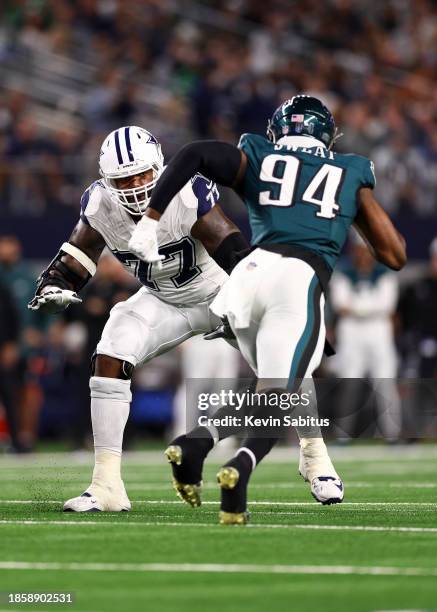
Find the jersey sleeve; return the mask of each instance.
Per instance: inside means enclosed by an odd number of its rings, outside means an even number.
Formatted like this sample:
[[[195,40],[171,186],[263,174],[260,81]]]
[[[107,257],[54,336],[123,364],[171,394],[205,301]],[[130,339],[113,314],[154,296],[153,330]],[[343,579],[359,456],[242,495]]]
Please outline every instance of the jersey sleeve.
[[[361,182],[361,187],[367,187],[373,189],[375,188],[376,182],[375,172],[374,165],[373,161],[363,157],[363,166]]]
[[[265,143],[266,139],[256,134],[245,133],[241,135],[238,145],[238,148],[244,152],[248,156],[249,160],[256,158],[257,152]]]
[[[182,189],[182,196],[184,204],[187,208],[196,209],[197,220],[209,212],[219,199],[220,195],[217,185],[213,181],[206,178],[200,174],[196,174],[186,186]]]
[[[245,133],[241,135],[237,147],[247,153],[247,149],[248,145],[250,148],[250,138],[251,134]]]
[[[88,187],[82,195],[80,201],[80,218],[85,224],[90,225],[89,221],[86,215],[86,208],[88,204],[90,196],[90,187]]]
[[[93,216],[97,213],[99,209],[100,199],[100,194],[99,183],[100,182],[96,181],[89,186],[84,192],[81,197],[80,202],[80,218],[84,223],[88,225],[93,226],[92,220]]]

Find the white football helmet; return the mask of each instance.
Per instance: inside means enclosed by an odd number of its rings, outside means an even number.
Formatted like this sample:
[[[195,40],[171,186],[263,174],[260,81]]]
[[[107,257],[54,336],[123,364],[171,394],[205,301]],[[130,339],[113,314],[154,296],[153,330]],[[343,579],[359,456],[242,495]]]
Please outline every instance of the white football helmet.
[[[164,167],[164,160],[160,144],[152,134],[143,128],[135,126],[126,126],[113,131],[107,136],[102,145],[100,153],[99,168],[105,186],[115,202],[133,215],[143,215],[150,201],[152,191]],[[125,189],[118,189],[114,179],[132,176],[144,172],[153,169],[153,179],[143,186]]]

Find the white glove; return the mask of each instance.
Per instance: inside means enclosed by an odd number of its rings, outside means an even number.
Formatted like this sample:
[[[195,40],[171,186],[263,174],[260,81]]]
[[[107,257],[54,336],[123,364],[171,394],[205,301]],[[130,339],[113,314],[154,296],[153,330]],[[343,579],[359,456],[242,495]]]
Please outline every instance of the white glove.
[[[158,249],[157,229],[158,221],[146,216],[143,216],[136,226],[128,243],[129,250],[136,255],[142,260],[148,262],[156,262],[159,268],[163,267],[161,262],[165,257],[159,254]]]
[[[42,291],[41,294],[37,295],[29,302],[28,307],[31,310],[35,311],[40,310],[45,313],[50,314],[54,314],[67,308],[70,304],[82,302],[81,298],[73,291],[64,289],[54,286],[45,286]]]

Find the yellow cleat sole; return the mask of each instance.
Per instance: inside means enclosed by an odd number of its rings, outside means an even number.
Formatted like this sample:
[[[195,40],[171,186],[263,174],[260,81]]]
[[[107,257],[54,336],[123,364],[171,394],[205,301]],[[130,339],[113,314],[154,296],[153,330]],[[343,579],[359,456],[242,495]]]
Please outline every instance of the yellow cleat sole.
[[[239,478],[239,473],[237,469],[233,467],[222,467],[217,474],[217,480],[221,488],[226,489],[233,489],[237,485]]]
[[[194,484],[189,484],[181,483],[173,477],[173,486],[178,497],[184,502],[193,507],[197,507],[201,506],[201,497],[202,483]],[[182,462],[182,450],[180,446],[172,445],[165,450],[165,455],[167,458],[168,462],[179,466]]]
[[[167,458],[169,463],[173,463],[177,465],[181,465],[182,461],[182,450],[180,446],[174,445],[170,445],[165,451],[165,455]]]
[[[220,511],[219,516],[219,524],[224,525],[243,525],[247,524],[249,520],[249,516],[248,512],[236,513],[227,512],[223,511]]]
[[[188,504],[193,507],[201,507],[201,484],[196,485],[194,484],[184,484],[179,482],[175,479],[173,479],[173,485],[178,497],[184,502]]]

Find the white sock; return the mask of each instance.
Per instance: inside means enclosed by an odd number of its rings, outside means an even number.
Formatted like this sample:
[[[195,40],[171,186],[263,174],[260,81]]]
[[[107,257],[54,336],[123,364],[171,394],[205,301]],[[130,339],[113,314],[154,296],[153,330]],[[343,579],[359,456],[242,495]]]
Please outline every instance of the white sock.
[[[121,480],[121,461],[123,437],[125,426],[128,419],[131,399],[130,380],[124,380],[94,376],[90,379],[91,401],[91,416],[94,439],[95,461],[92,483],[98,485],[120,484]]]

